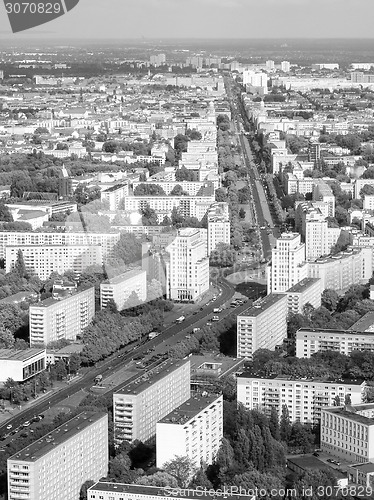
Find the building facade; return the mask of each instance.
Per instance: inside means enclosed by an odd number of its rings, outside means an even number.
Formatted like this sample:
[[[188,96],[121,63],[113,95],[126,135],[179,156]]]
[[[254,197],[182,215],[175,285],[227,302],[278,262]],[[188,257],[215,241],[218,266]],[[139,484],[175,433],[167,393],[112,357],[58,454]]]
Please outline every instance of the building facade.
[[[95,288],[93,287],[87,289],[73,294],[61,299],[49,298],[30,306],[29,311],[30,337],[30,345],[34,346],[43,344],[46,345],[52,342],[64,339],[69,340],[75,340],[80,337],[84,330],[90,323],[95,313]]]
[[[167,298],[177,301],[193,302],[199,299],[203,293],[209,289],[209,258],[207,252],[207,233],[206,229],[192,228],[179,229],[177,235],[174,240],[166,249],[169,253],[169,264],[167,267]]]
[[[199,467],[203,464],[208,465],[212,465],[220,446],[223,435],[223,395],[219,396],[193,397],[181,405],[159,421],[156,425],[156,467],[162,469],[164,464],[178,456],[188,456],[195,466]]]
[[[0,349],[0,363],[1,367],[0,374],[0,383],[4,383],[9,378],[17,382],[22,382],[44,371],[46,367],[46,353],[45,349],[27,349],[23,350],[5,349]]]
[[[168,360],[155,368],[143,374],[127,384],[119,391],[113,395],[113,409],[115,444],[119,444],[124,441],[132,442],[136,439],[146,442],[153,439],[156,434],[156,423],[174,409],[190,398],[190,361],[186,359],[178,361]]]
[[[237,357],[245,357],[251,359],[254,352],[259,349],[265,349],[274,350],[277,345],[282,344],[283,340],[287,335],[287,325],[286,321],[288,312],[287,299],[287,294],[270,294],[253,306],[244,311],[237,316]]]
[[[317,424],[321,418],[321,408],[329,406],[333,406],[339,397],[340,404],[344,404],[346,396],[350,397],[351,404],[360,404],[363,399],[366,383],[362,382],[346,381],[327,382],[319,380],[290,379],[285,376],[276,376],[268,378],[254,377],[245,373],[237,377],[237,401],[244,405],[249,410],[257,409],[269,415],[272,408],[276,408],[280,418],[282,411],[282,406],[287,405],[291,422],[299,421],[304,424],[308,423]]]
[[[297,233],[284,233],[276,241],[276,246],[272,251],[272,259],[267,271],[267,290],[268,294],[273,293],[280,293],[284,292],[308,276],[308,266],[305,255],[305,244],[301,243],[301,236]]]
[[[321,280],[316,278],[304,278],[304,279],[286,291],[288,306],[288,312],[295,314],[303,314],[303,308],[306,304],[310,304],[316,309],[321,306],[321,295],[323,291]]]
[[[211,206],[208,211],[208,255],[210,256],[211,252],[216,248],[219,243],[230,245],[230,224],[228,204],[223,202],[221,203],[216,203]]]
[[[102,309],[106,307],[109,300],[114,300],[117,306],[118,310],[122,310],[125,303],[132,293],[136,293],[140,301],[144,302],[147,297],[147,291],[146,270],[130,270],[120,275],[110,279],[106,282],[100,284],[100,303]]]
[[[25,499],[32,500],[76,500],[79,496],[80,488],[86,480],[98,480],[106,475],[108,471],[108,417],[106,413],[83,412],[78,415],[9,458],[7,462],[8,488],[8,500],[15,500]]]
[[[374,406],[371,402],[367,404],[333,407],[322,409],[321,422],[321,437],[320,446],[323,451],[349,461],[357,463],[374,462]]]

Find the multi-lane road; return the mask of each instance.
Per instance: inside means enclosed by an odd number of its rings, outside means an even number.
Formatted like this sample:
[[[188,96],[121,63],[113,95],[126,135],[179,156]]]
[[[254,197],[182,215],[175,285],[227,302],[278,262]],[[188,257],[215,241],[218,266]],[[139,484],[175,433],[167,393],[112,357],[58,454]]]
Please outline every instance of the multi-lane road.
[[[13,429],[17,428],[23,425],[26,421],[30,421],[35,415],[41,414],[49,409],[50,407],[58,405],[60,402],[78,392],[89,388],[93,385],[94,379],[97,375],[101,375],[105,378],[121,368],[135,357],[142,356],[146,356],[147,351],[156,347],[160,344],[167,340],[169,345],[173,345],[195,326],[199,326],[210,318],[213,313],[213,309],[219,307],[230,300],[235,291],[232,285],[222,277],[218,282],[221,289],[221,293],[216,300],[204,306],[189,317],[188,316],[182,324],[176,324],[164,329],[160,335],[153,339],[147,341],[141,345],[137,346],[132,345],[117,352],[104,361],[97,364],[87,373],[80,379],[72,383],[65,388],[44,397],[33,405],[0,425],[0,437],[10,432],[5,428],[11,424]]]

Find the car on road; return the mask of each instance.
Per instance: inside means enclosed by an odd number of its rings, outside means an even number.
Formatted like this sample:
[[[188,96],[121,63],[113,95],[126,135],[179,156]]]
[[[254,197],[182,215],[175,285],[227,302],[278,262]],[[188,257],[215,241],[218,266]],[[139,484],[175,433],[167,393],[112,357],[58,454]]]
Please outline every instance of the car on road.
[[[319,453],[315,452],[312,454],[317,457],[319,457]]]
[[[220,320],[219,316],[213,316],[211,319],[211,321],[215,322]]]
[[[211,322],[207,322],[206,324],[207,326],[211,326],[213,324]]]
[[[13,425],[12,427],[12,424],[8,424],[10,425],[7,425],[6,429],[8,430],[12,429]]]
[[[334,460],[329,458],[328,460],[327,458],[327,462],[332,463],[334,463]]]
[[[25,423],[24,421],[23,427],[27,427],[30,426],[31,421],[30,423],[30,421],[26,421]]]

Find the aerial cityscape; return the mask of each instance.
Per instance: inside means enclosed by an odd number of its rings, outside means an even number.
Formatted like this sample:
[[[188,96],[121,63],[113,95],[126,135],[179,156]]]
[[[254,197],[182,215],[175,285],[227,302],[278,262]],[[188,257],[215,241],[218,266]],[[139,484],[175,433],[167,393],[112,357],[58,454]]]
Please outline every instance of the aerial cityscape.
[[[59,18],[19,34],[11,33],[6,14],[18,4],[12,1],[0,17],[0,375],[0,500],[155,500],[160,497],[243,500],[374,499],[374,40],[371,33],[374,5],[366,0],[348,1],[322,0],[266,0],[257,6],[252,0],[204,0],[176,6],[177,0],[130,0],[125,10],[123,0],[55,2]]]

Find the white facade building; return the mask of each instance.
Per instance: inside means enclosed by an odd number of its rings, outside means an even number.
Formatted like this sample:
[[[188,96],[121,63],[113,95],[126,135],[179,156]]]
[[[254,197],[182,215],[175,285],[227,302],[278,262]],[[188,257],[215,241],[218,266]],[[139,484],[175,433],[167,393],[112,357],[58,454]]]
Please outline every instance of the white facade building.
[[[52,342],[64,339],[69,340],[75,340],[82,335],[84,329],[88,326],[95,314],[95,289],[92,287],[60,299],[48,298],[35,304],[30,305],[29,312],[30,336],[30,345],[34,346],[43,344],[46,345]]]
[[[265,349],[274,350],[276,346],[282,343],[287,334],[287,325],[286,321],[288,312],[287,299],[287,294],[270,294],[253,306],[244,311],[237,316],[237,357],[241,357],[252,358],[253,353],[259,349]]]
[[[190,362],[187,358],[179,361],[168,360],[140,376],[126,385],[119,391],[113,395],[113,413],[115,442],[118,446],[123,440],[131,442],[137,439],[145,442],[154,438],[156,434],[156,423],[174,409],[190,398]]]
[[[159,421],[156,426],[156,467],[162,469],[164,464],[178,456],[188,456],[195,466],[199,467],[203,464],[208,465],[212,465],[220,446],[223,435],[223,395],[219,396],[193,397],[181,405]]]
[[[146,270],[130,270],[118,276],[109,279],[107,283],[105,282],[100,284],[100,300],[101,308],[105,308],[109,300],[113,299],[117,306],[118,310],[122,310],[126,301],[133,292],[136,293],[140,301],[145,301],[147,297],[147,291]]]
[[[167,269],[168,277],[167,298],[177,301],[195,301],[199,299],[203,293],[209,289],[209,258],[207,252],[207,230],[195,228],[178,229],[178,233],[174,240],[166,249],[170,256],[169,265]]]
[[[331,454],[347,461],[357,463],[374,462],[374,406],[371,402],[367,404],[344,406],[327,408],[322,410],[321,427],[321,438],[320,445],[323,451]]]
[[[27,349],[23,350],[5,349],[0,349],[0,364],[1,368],[0,373],[0,383],[4,383],[9,378],[17,382],[22,382],[32,377],[45,370],[46,366],[46,353],[45,349]]]
[[[312,278],[304,278],[304,279],[286,291],[288,303],[288,313],[301,314],[303,313],[303,308],[306,304],[310,304],[316,309],[321,306],[322,283],[320,279]]]
[[[284,233],[276,241],[276,246],[272,251],[272,261],[268,268],[267,283],[267,290],[268,294],[273,293],[280,293],[284,292],[300,281],[308,276],[308,265],[305,258],[305,244],[301,243],[301,236],[297,233]]]
[[[110,210],[117,210],[122,199],[129,194],[129,187],[128,183],[124,184],[121,184],[113,186],[101,192],[101,202],[108,202]]]
[[[106,413],[83,412],[10,457],[7,462],[8,488],[8,500],[18,500],[22,499],[35,500],[76,500],[79,496],[80,489],[83,483],[88,480],[98,480],[108,474],[108,417]]]
[[[269,415],[272,408],[276,408],[280,418],[282,411],[282,406],[287,405],[291,422],[299,421],[304,424],[309,423],[317,424],[321,418],[321,408],[328,406],[333,406],[339,396],[340,403],[344,404],[346,396],[350,398],[351,404],[360,404],[363,399],[366,382],[343,381],[328,382],[320,380],[311,380],[291,379],[285,376],[277,376],[269,378],[253,377],[244,373],[237,378],[237,401],[244,405],[249,410],[257,409]]]

